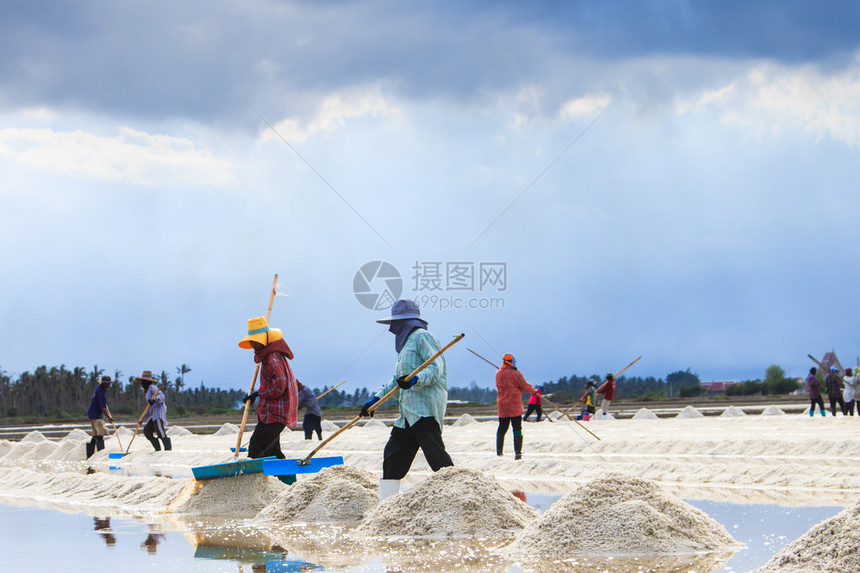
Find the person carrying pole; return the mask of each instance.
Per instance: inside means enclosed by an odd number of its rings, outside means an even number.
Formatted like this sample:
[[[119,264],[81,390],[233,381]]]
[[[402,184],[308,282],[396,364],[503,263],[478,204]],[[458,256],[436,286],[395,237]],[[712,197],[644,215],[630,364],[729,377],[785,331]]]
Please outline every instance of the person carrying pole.
[[[616,386],[615,375],[612,373],[607,373],[606,379],[596,391],[597,394],[601,394],[603,398],[601,405],[604,419],[607,416],[609,407],[614,397]]]
[[[543,389],[539,387],[529,398],[528,405],[525,415],[523,417],[523,421],[527,421],[532,412],[536,412],[536,421],[540,423],[542,415],[542,399]]]
[[[843,398],[843,385],[838,366],[831,366],[830,372],[826,375],[825,382],[829,399],[832,416],[836,417],[837,413],[836,405],[837,403],[845,416],[845,404]]]
[[[150,442],[156,452],[161,450],[159,439],[163,442],[165,451],[172,451],[172,443],[166,432],[167,425],[166,414],[167,410],[164,395],[158,387],[151,371],[146,370],[137,379],[145,393],[145,398],[148,403],[148,408],[145,412],[143,418],[145,424],[143,430],[144,435]]]
[[[817,369],[813,366],[809,371],[806,381],[808,393],[810,400],[810,407],[809,414],[811,418],[814,414],[816,403],[819,407],[821,416],[826,417],[825,407],[821,393],[820,386],[820,381],[817,375]]]
[[[594,380],[589,380],[586,385],[586,389],[579,401],[582,406],[582,411],[580,415],[577,419],[579,420],[588,421],[592,415],[594,415],[596,410],[595,406],[596,402],[596,396],[597,394]]]
[[[517,369],[515,357],[511,354],[504,354],[502,366],[495,373],[495,381],[497,389],[497,407],[499,423],[496,436],[496,456],[503,456],[504,441],[509,425],[512,429],[515,459],[519,461],[522,457],[523,438],[522,433],[523,412],[522,393],[527,392],[534,397],[538,392],[525,379],[521,372]]]
[[[398,387],[399,413],[383,453],[383,474],[380,483],[380,500],[399,492],[400,480],[408,473],[419,447],[433,472],[454,464],[446,450],[442,437],[443,421],[447,405],[447,367],[445,357],[441,355],[410,380],[406,377],[442,348],[440,342],[427,331],[428,323],[421,318],[418,304],[408,299],[401,299],[392,304],[391,315],[376,322],[389,325],[389,331],[395,335],[395,346],[397,357],[394,376],[363,406],[359,416],[365,417],[373,414],[371,408],[391,391]]]
[[[90,442],[86,444],[86,458],[91,457],[96,451],[100,451],[104,449],[104,437],[108,434],[103,418],[103,416],[113,423],[113,419],[108,408],[106,394],[112,382],[110,375],[101,376],[100,383],[95,387],[87,413],[92,426],[92,437]]]
[[[322,439],[321,416],[321,410],[317,398],[312,390],[297,380],[298,396],[298,410],[305,409],[305,413],[302,425],[306,440],[311,440],[315,430],[320,441]]]
[[[239,347],[254,350],[254,361],[260,365],[260,386],[258,390],[244,397],[243,401],[253,403],[259,396],[260,400],[256,407],[258,422],[250,439],[248,447],[248,458],[275,456],[279,459],[286,459],[280,447],[280,435],[286,426],[292,430],[297,424],[298,396],[298,385],[289,361],[293,359],[293,352],[287,344],[280,329],[270,328],[265,317],[260,316],[248,320],[248,334],[238,343]]]

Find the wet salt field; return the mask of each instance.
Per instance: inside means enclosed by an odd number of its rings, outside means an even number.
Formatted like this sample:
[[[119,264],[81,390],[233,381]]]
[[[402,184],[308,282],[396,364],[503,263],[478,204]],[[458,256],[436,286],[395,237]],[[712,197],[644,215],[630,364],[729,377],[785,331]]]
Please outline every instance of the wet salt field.
[[[386,555],[337,568],[325,567],[314,561],[329,542],[331,552],[339,552],[337,530],[322,528],[317,532],[324,541],[305,554],[285,550],[272,541],[273,536],[240,520],[154,522],[150,520],[95,517],[81,513],[70,513],[48,509],[0,504],[0,529],[3,533],[5,549],[0,571],[40,571],[89,572],[94,570],[231,572],[236,571],[342,571],[381,572],[399,570],[386,562]],[[841,506],[787,507],[763,504],[740,504],[695,500],[689,502],[723,524],[735,538],[747,546],[728,559],[719,571],[742,572],[761,566],[780,549],[814,525],[840,512]],[[450,561],[438,569],[481,570],[530,571],[531,563],[515,564],[486,559],[486,566],[481,566],[482,548],[480,543],[461,542],[443,545]],[[527,494],[528,503],[542,513],[560,496]],[[585,570],[595,565],[584,561],[578,565],[558,566],[557,570]],[[458,550],[463,558],[458,566]]]

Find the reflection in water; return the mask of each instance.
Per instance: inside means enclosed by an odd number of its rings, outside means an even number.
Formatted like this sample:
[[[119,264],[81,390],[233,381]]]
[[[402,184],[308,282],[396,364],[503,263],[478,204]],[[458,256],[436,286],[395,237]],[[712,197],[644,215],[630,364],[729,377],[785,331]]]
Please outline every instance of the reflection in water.
[[[288,559],[288,550],[272,540],[266,533],[260,530],[243,528],[240,524],[229,523],[206,527],[185,536],[195,547],[194,558],[199,559],[210,559],[227,560],[237,562],[241,571],[242,564],[251,565],[251,572],[300,572],[320,570],[324,568],[314,563],[296,559]]]
[[[107,546],[114,546],[116,543],[116,539],[110,530],[111,526],[109,517],[104,518],[94,517],[94,530],[102,532],[100,534]]]
[[[140,547],[146,550],[147,553],[151,555],[156,555],[158,546],[160,544],[166,539],[165,535],[157,532],[154,525],[150,524],[150,529],[151,531],[147,536],[143,543],[141,543]]]

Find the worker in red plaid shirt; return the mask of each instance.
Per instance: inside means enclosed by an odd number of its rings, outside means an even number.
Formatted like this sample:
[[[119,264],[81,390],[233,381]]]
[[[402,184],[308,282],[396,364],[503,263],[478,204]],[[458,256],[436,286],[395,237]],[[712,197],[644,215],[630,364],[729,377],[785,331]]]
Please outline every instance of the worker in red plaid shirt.
[[[254,361],[260,365],[260,389],[244,397],[245,402],[261,398],[256,407],[258,422],[250,439],[248,450],[248,458],[258,458],[275,455],[278,459],[286,459],[280,447],[280,435],[285,427],[292,429],[297,425],[298,394],[297,381],[288,360],[293,358],[293,353],[286,343],[280,330],[269,327],[264,317],[256,317],[248,321],[248,335],[239,342],[240,347],[254,350]]]
[[[520,460],[522,456],[522,446],[523,442],[522,429],[522,416],[523,412],[522,393],[526,392],[533,395],[537,392],[526,380],[516,367],[516,359],[511,353],[503,356],[503,366],[497,371],[495,379],[497,388],[497,405],[499,421],[496,446],[498,456],[502,456],[505,436],[510,425],[513,429],[515,460]]]

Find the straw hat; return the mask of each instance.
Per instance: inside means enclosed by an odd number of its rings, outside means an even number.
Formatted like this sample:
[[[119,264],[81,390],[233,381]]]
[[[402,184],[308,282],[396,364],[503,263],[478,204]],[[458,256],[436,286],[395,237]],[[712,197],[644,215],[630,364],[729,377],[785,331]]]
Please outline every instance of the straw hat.
[[[158,381],[153,377],[152,372],[148,370],[144,370],[141,376],[137,377],[136,380],[140,381],[142,380],[149,381],[154,383]]]
[[[249,349],[253,348],[251,342],[257,342],[265,346],[270,343],[279,340],[283,338],[283,334],[281,330],[276,328],[269,328],[266,318],[259,316],[248,320],[248,334],[237,345],[241,348]]]
[[[111,377],[108,375],[102,375],[100,379],[100,383],[110,384],[112,381]]]

